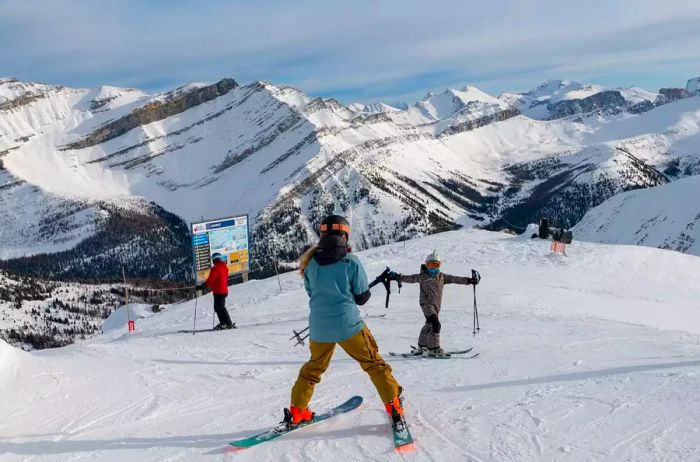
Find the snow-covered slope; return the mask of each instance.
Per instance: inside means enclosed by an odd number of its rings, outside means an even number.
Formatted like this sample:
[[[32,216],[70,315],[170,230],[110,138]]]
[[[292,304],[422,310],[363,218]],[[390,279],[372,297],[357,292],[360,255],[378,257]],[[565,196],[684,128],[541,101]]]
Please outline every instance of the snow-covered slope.
[[[547,242],[478,231],[456,231],[357,253],[372,278],[387,266],[404,273],[415,271],[424,255],[437,247],[445,257],[444,272],[466,275],[471,267],[479,269],[484,279],[477,289],[481,334],[472,337],[472,288],[447,285],[441,314],[443,345],[447,348],[473,346],[481,355],[475,359],[426,360],[389,358],[388,351],[404,351],[414,342],[425,319],[418,305],[418,286],[406,284],[400,294],[392,293],[390,308],[385,310],[383,289],[378,286],[366,308],[366,320],[405,391],[405,409],[418,448],[411,454],[393,454],[386,415],[367,376],[340,348],[313,397],[312,409],[323,410],[357,393],[366,399],[360,410],[244,452],[231,453],[226,443],[277,424],[289,402],[289,390],[309,349],[291,346],[291,331],[306,326],[307,297],[297,274],[281,275],[283,293],[273,278],[232,287],[228,303],[239,330],[191,335],[177,332],[191,327],[195,303],[176,305],[137,323],[135,333],[127,334],[125,326],[103,337],[61,349],[24,354],[9,349],[16,362],[16,374],[0,374],[3,396],[0,406],[0,461],[40,459],[48,461],[89,460],[235,460],[263,462],[283,460],[335,461],[346,460],[482,461],[699,460],[700,452],[698,435],[700,378],[700,258],[659,249],[575,243],[567,248],[568,257],[549,254]],[[198,327],[211,326],[211,295],[198,299]]]
[[[673,92],[653,104],[646,99],[655,95],[636,88],[608,91],[571,82],[551,82],[522,96],[517,104],[470,87],[433,94],[403,110],[360,111],[345,107],[333,98],[311,98],[292,88],[259,81],[243,86],[229,78],[213,84],[191,84],[157,95],[110,87],[76,89],[2,79],[0,91],[0,204],[10,212],[0,217],[0,259],[60,251],[40,264],[52,275],[84,276],[90,257],[113,259],[145,276],[187,279],[188,266],[163,268],[143,261],[185,260],[189,245],[186,221],[248,212],[254,224],[254,258],[294,259],[305,242],[313,240],[320,217],[332,211],[349,215],[355,225],[353,246],[359,249],[460,226],[523,227],[545,213],[570,227],[590,209],[620,191],[662,184],[700,171],[700,145],[697,129],[700,119],[700,97],[676,100]],[[517,109],[539,101],[548,108],[547,120],[536,120]],[[120,265],[99,264],[93,277],[116,277]],[[14,262],[2,265],[13,271],[37,266]],[[636,113],[631,108],[649,102]],[[118,242],[103,237],[118,234]]]
[[[0,339],[0,381],[8,381],[13,375],[18,365],[23,361],[29,360],[29,358],[23,355],[23,353],[19,350],[6,343],[4,340]]]
[[[634,244],[671,249],[700,256],[700,180],[700,176],[693,176],[662,186],[646,189],[626,192],[615,196],[588,212],[573,230],[576,238],[592,242]]]

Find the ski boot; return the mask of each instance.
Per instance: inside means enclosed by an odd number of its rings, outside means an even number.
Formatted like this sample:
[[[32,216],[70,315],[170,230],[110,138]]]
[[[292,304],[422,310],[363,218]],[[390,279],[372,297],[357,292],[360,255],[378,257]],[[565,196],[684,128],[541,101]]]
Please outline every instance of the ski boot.
[[[386,412],[389,416],[389,420],[391,420],[391,426],[397,429],[397,425],[404,425],[405,427],[406,422],[403,417],[403,400],[398,395],[397,397],[385,404]]]
[[[404,417],[403,402],[403,398],[401,396],[393,398],[393,400],[385,404],[386,411],[391,422],[394,431],[400,433],[406,431],[407,425]]]
[[[425,350],[424,352],[424,356],[436,358],[448,358],[452,356],[450,354],[445,352],[442,348],[438,347],[436,348],[430,348]]]
[[[235,323],[229,324],[219,323],[212,329],[215,330],[223,330],[234,329],[236,328]]]
[[[411,345],[411,349],[410,353],[411,355],[420,356],[424,354],[427,350],[427,347],[421,346],[422,345],[415,346]]]
[[[306,409],[302,409],[291,404],[290,407],[284,409],[284,418],[281,424],[284,424],[287,429],[296,427],[302,424],[311,422],[316,414],[307,408]]]

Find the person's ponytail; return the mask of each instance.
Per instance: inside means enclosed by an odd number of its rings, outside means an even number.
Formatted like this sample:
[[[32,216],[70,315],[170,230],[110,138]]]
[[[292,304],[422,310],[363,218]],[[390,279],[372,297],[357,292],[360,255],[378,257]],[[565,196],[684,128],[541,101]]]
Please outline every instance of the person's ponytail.
[[[319,246],[315,245],[309,248],[300,258],[300,269],[299,267],[300,276],[303,277],[306,269],[311,259],[315,254]]]

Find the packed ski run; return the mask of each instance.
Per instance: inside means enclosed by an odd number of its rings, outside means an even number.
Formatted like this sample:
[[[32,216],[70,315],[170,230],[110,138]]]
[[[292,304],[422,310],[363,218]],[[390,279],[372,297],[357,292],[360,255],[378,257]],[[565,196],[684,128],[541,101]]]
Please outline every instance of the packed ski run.
[[[415,441],[411,452],[396,452],[387,412],[367,376],[353,359],[338,348],[309,405],[319,416],[357,394],[364,400],[357,409],[242,451],[230,444],[275,428],[283,418],[299,369],[309,357],[308,344],[296,346],[296,335],[309,323],[309,298],[298,273],[231,286],[226,306],[238,329],[193,334],[180,331],[213,326],[212,295],[170,306],[157,314],[138,307],[135,333],[109,319],[105,335],[63,348],[27,353],[0,342],[0,461],[240,460],[244,461],[359,460],[521,461],[532,460],[700,460],[700,284],[700,258],[674,252],[648,248],[575,242],[564,255],[550,253],[548,242],[476,230],[450,232],[355,253],[371,279],[389,269],[400,277],[417,273],[429,255],[440,252],[443,273],[468,278],[474,268],[483,276],[478,286],[445,285],[442,301],[440,343],[445,351],[469,349],[480,356],[458,355],[439,361],[429,357],[390,357],[389,352],[409,352],[428,323],[419,303],[420,285],[405,283],[400,293],[393,289],[389,307],[385,309],[385,286],[377,284],[360,312],[402,389],[406,425]],[[473,311],[477,298],[481,330],[475,337]]]

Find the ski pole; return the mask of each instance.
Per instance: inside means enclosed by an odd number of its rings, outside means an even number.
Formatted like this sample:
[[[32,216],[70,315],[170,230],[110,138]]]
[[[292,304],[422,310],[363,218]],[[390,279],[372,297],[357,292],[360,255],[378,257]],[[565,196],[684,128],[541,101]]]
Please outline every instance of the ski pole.
[[[197,295],[197,291],[196,288],[194,292],[195,294],[195,306],[194,310],[193,329],[193,335],[195,335],[196,329],[197,309],[198,299]]]
[[[290,339],[298,338],[300,334],[304,333],[305,332],[309,329],[309,326],[308,326],[302,330],[298,332],[295,330],[293,330],[294,335]]]
[[[387,308],[388,309],[391,291],[390,284],[390,282],[388,278],[386,278],[383,283],[385,287],[386,291],[386,295],[385,308]]]
[[[474,304],[473,315],[473,335],[475,336],[480,330],[478,315],[478,312],[476,296],[476,286],[479,282],[481,278],[480,274],[476,270],[472,269],[473,289]]]
[[[290,338],[290,340],[296,338],[297,342],[294,346],[296,346],[300,344],[304,345],[304,340],[309,337],[310,333],[307,333],[305,336],[301,337],[301,333],[302,334],[310,329],[308,325],[306,328],[298,332],[295,330],[293,330],[294,336]]]
[[[304,337],[300,337],[297,342],[294,346],[300,345],[298,344],[304,345],[304,340],[308,338],[310,334],[306,334]]]
[[[476,287],[474,286],[473,288],[474,296],[473,327],[473,335],[475,336],[478,331],[479,331],[480,327],[479,328],[478,314],[476,298]]]

